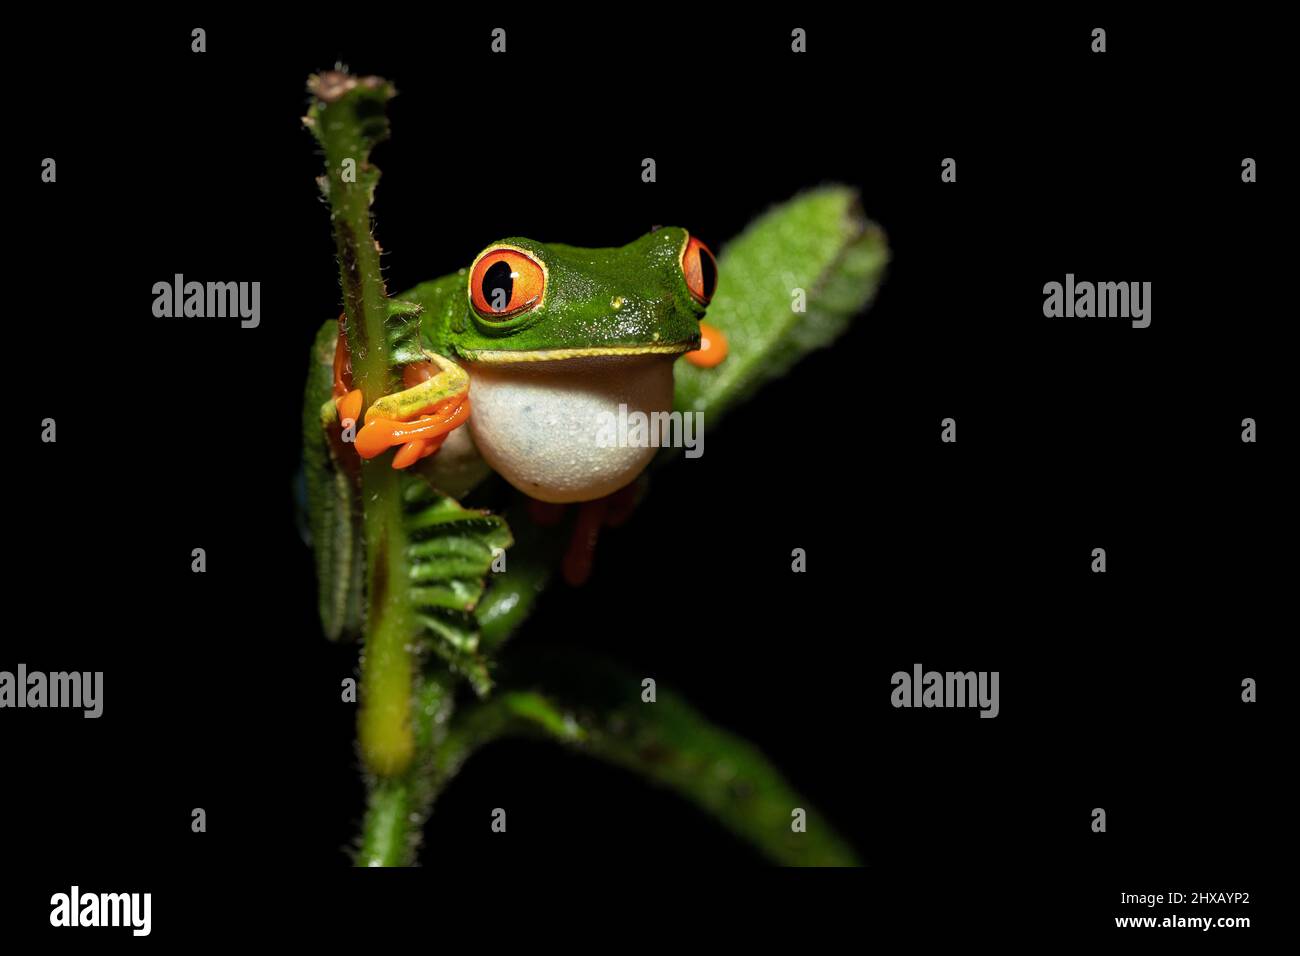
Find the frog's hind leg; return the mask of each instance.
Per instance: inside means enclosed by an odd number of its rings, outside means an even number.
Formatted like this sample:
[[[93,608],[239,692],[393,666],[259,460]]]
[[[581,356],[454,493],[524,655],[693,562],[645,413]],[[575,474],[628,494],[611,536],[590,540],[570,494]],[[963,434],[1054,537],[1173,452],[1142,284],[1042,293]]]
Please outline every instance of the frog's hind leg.
[[[569,586],[577,587],[585,583],[591,574],[598,539],[602,527],[616,528],[622,525],[635,509],[642,487],[639,482],[634,481],[623,488],[608,495],[578,504],[578,511],[561,564],[562,577]],[[544,502],[528,497],[527,502],[528,513],[532,521],[540,527],[555,527],[563,518],[567,505]]]

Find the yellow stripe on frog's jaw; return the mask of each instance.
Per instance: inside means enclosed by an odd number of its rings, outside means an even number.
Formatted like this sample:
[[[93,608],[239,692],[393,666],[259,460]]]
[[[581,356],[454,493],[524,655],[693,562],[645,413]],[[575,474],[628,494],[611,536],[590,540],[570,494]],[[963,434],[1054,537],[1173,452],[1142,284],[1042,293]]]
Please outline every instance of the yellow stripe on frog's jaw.
[[[471,363],[496,364],[529,363],[588,357],[612,356],[677,355],[691,350],[691,344],[685,342],[670,344],[648,344],[633,346],[621,346],[532,350],[481,350],[464,352],[465,360]]]

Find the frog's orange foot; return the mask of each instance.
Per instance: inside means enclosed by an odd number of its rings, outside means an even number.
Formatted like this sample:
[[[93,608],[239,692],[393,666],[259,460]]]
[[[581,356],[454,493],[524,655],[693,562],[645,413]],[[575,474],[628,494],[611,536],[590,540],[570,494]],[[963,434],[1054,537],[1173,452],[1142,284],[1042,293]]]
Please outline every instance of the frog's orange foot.
[[[358,454],[365,459],[371,459],[396,446],[402,446],[393,459],[392,466],[399,469],[408,467],[418,461],[435,453],[441,446],[450,432],[466,422],[471,411],[467,391],[443,401],[409,421],[387,418],[367,413],[365,424],[356,435],[354,446]]]
[[[470,409],[467,384],[464,389],[423,408],[415,408],[413,415],[396,417],[384,416],[374,405],[366,411],[364,426],[356,434],[353,444],[361,458],[371,459],[397,445],[401,446],[391,463],[395,469],[405,468],[437,452],[449,433],[468,419]],[[345,429],[356,424],[364,404],[362,391],[353,388],[352,368],[341,316],[333,365],[333,395],[340,422]],[[406,365],[403,370],[403,381],[408,391],[434,378],[438,371],[431,362]],[[404,410],[409,406],[399,404]]]
[[[710,368],[720,364],[727,356],[729,349],[727,340],[721,330],[705,322],[700,322],[701,344],[699,349],[685,353],[686,360],[697,367]]]

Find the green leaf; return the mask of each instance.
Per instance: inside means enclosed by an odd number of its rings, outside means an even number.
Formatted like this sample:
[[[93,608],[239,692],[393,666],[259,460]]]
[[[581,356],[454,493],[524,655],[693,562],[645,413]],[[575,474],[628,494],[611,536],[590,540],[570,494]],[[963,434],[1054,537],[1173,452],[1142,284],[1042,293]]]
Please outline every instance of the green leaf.
[[[323,631],[332,640],[357,637],[362,629],[362,580],[364,571],[359,472],[355,454],[338,446],[337,429],[329,430],[322,412],[332,395],[332,367],[338,322],[328,321],[322,325],[313,344],[304,396],[303,419],[303,466],[306,489],[308,526],[316,564],[319,610]]]
[[[407,540],[406,557],[409,579],[407,598],[429,647],[457,673],[466,678],[480,696],[488,694],[492,684],[486,659],[480,650],[478,621],[474,613],[482,598],[495,556],[514,544],[505,518],[482,510],[464,508],[454,499],[433,489],[423,478],[413,474],[403,478],[403,526]]]
[[[490,653],[499,650],[530,614],[537,599],[546,587],[552,574],[558,566],[570,531],[567,523],[555,528],[543,528],[530,518],[523,503],[519,501],[509,512],[509,522],[517,540],[509,553],[506,573],[494,574],[485,595],[477,607],[476,612],[484,649]]]
[[[723,248],[720,256],[718,287],[704,320],[722,331],[730,345],[727,357],[714,368],[700,368],[682,360],[675,365],[675,406],[680,410],[707,411],[713,421],[766,382],[780,376],[809,351],[829,345],[873,299],[890,255],[883,231],[860,214],[857,190],[842,186],[828,186],[806,192],[768,211]],[[804,292],[806,311],[796,311],[796,289]]]
[[[548,684],[567,683],[566,693],[505,692],[458,713],[435,759],[440,779],[449,779],[472,752],[495,739],[511,735],[539,736],[572,746],[579,751],[637,773],[692,802],[777,863],[788,865],[857,865],[853,851],[754,745],[714,724],[679,698],[659,688],[655,703],[642,703],[640,682],[635,678],[583,662],[566,662],[547,657]],[[792,832],[792,811],[798,807],[806,811],[806,832]],[[575,674],[588,677],[585,689],[577,685]]]

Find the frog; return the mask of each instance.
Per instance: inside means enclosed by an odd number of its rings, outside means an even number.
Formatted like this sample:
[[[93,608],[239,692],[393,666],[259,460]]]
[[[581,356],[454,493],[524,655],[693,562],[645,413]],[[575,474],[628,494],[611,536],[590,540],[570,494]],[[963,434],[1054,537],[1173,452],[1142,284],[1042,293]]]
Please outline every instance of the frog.
[[[360,458],[372,459],[396,447],[391,467],[406,468],[440,451],[452,434],[466,426],[474,451],[511,485],[537,501],[556,504],[582,503],[611,495],[634,480],[652,459],[656,449],[596,441],[599,423],[625,405],[629,411],[668,412],[673,404],[673,361],[686,355],[700,363],[721,338],[714,330],[703,346],[701,325],[717,283],[717,262],[706,244],[681,227],[657,228],[624,246],[597,250],[511,237],[487,245],[465,269],[421,284],[396,298],[417,307],[419,347],[425,358],[402,366],[403,390],[372,399],[353,444]],[[332,405],[340,422],[356,422],[366,397],[351,387],[346,339],[340,324]],[[463,442],[454,450],[460,459],[471,453]],[[328,425],[335,415],[326,407],[322,420]]]
[[[675,362],[681,358],[707,368],[725,355],[725,336],[703,320],[719,280],[717,262],[709,247],[683,227],[656,227],[622,247],[588,248],[510,237],[488,244],[465,268],[411,288],[388,302],[402,388],[385,395],[365,396],[352,383],[351,358],[342,318],[323,327],[317,341],[334,339],[331,395],[320,407],[318,427],[327,432],[329,455],[319,454],[308,466],[331,471],[330,482],[356,478],[360,462],[391,453],[391,468],[415,470],[440,492],[458,498],[494,472],[527,497],[537,523],[556,524],[565,505],[581,506],[563,571],[570,584],[581,584],[589,571],[596,526],[621,522],[631,506],[634,484],[658,451],[653,446],[602,439],[601,427],[623,412],[666,413],[673,409]]]

